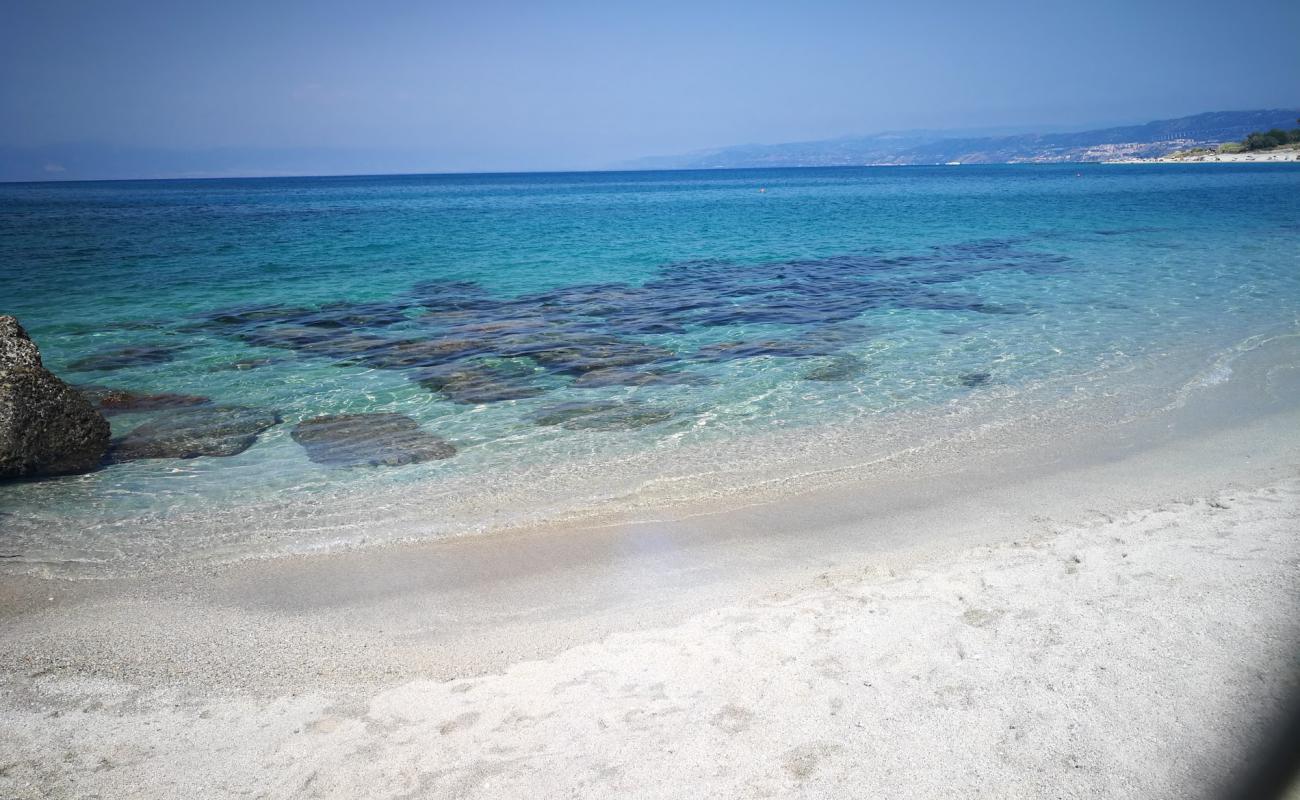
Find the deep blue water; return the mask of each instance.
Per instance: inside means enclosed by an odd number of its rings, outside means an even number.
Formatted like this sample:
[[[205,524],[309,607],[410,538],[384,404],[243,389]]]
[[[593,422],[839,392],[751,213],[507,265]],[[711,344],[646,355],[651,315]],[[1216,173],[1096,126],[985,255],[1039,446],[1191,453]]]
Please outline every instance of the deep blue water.
[[[1300,169],[1292,165],[1015,166],[162,181],[0,185],[0,313],[16,314],[39,344],[49,367],[72,383],[208,397],[213,405],[255,409],[282,419],[236,456],[122,461],[93,474],[0,486],[0,524],[30,532],[75,518],[83,528],[269,500],[315,502],[350,487],[492,483],[492,477],[531,464],[611,474],[652,452],[667,464],[680,448],[713,447],[720,455],[740,440],[774,431],[879,422],[894,413],[959,408],[993,392],[1011,399],[1021,387],[1123,371],[1166,352],[1210,354],[1255,334],[1294,329],[1300,309]],[[297,423],[323,414],[400,413],[456,450],[452,456],[397,466],[350,466],[318,460],[293,435]],[[115,437],[179,412],[165,409],[111,416]],[[426,509],[433,518],[483,500],[460,490]]]

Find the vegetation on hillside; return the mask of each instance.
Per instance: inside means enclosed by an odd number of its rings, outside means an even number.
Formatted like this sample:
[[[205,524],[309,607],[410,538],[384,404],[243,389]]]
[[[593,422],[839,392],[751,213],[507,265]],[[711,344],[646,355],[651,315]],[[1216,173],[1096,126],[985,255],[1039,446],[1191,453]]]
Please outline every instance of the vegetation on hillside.
[[[1215,147],[1194,147],[1169,154],[1169,157],[1178,159],[1199,158],[1221,154],[1267,151],[1279,148],[1300,145],[1300,127],[1287,131],[1276,127],[1262,132],[1252,132],[1239,142],[1226,142]]]
[[[1285,131],[1279,128],[1274,128],[1264,132],[1254,132],[1245,137],[1240,144],[1240,150],[1249,151],[1265,150],[1283,146],[1289,144],[1300,143],[1300,127],[1289,131]]]

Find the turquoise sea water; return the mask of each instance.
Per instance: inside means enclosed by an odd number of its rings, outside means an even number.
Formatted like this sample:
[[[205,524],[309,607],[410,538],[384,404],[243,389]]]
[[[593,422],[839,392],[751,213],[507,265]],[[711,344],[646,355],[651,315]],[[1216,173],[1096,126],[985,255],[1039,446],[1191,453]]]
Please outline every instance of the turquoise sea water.
[[[747,462],[733,480],[747,481],[770,455],[769,477],[787,468],[788,447],[753,443],[877,433],[890,422],[989,406],[1013,412],[1019,398],[1106,396],[1111,380],[1178,357],[1191,372],[1249,337],[1295,330],[1300,309],[1300,169],[1287,165],[1076,165],[172,181],[0,185],[0,313],[16,314],[40,346],[47,366],[72,383],[192,395],[276,415],[280,420],[237,456],[125,460],[88,475],[0,485],[0,551],[28,562],[131,559],[163,553],[308,548],[372,538],[391,513],[409,531],[440,535],[486,528],[527,497],[530,515],[634,491],[670,475],[682,484],[707,472],[714,488],[728,479],[707,465]],[[453,456],[402,465],[350,466],[314,461],[293,435],[297,423],[323,414],[400,413],[456,449]],[[112,415],[115,437],[178,412],[166,409]],[[224,514],[231,520],[216,534],[198,522]]]

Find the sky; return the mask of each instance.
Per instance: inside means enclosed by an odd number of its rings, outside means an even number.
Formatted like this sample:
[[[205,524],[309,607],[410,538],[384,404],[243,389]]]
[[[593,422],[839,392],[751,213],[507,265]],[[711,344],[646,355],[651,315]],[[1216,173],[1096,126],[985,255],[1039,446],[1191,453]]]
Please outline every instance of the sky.
[[[1260,0],[1237,12],[1223,2],[1116,0],[1065,2],[806,0],[802,2],[533,2],[490,0],[468,3],[356,1],[0,0],[0,150],[75,154],[81,168],[211,172],[244,168],[272,172],[471,171],[599,169],[643,156],[670,154],[740,143],[798,141],[903,129],[1060,130],[1139,122],[1206,111],[1300,106],[1300,1]]]

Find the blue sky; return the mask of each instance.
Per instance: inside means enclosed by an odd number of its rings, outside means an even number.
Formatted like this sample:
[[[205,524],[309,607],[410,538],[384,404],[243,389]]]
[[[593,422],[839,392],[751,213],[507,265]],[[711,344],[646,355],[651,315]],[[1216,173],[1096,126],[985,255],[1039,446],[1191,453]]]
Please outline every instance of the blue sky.
[[[0,0],[0,147],[39,148],[70,143],[98,147],[187,152],[223,148],[329,171],[366,171],[367,164],[423,171],[597,168],[642,156],[748,142],[778,142],[913,128],[1067,128],[1140,121],[1206,111],[1300,105],[1300,2],[1264,0],[1237,10],[1220,2],[814,2],[473,2],[239,2]]]

